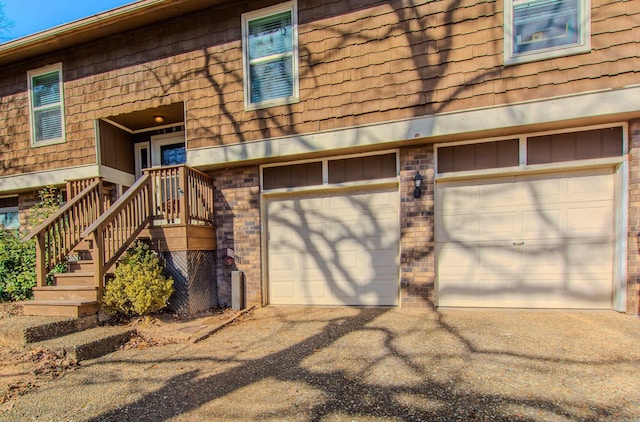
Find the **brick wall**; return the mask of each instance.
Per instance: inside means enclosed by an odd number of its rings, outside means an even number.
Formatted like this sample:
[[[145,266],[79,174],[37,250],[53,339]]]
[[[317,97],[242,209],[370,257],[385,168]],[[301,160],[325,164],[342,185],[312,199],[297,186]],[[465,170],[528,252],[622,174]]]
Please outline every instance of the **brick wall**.
[[[246,277],[245,294],[245,300],[247,304],[262,304],[262,292],[260,212],[259,170],[257,166],[223,170],[210,173],[214,181],[215,191],[214,208],[218,251],[217,262],[218,300],[220,305],[231,305],[231,271],[236,270],[244,271]],[[226,248],[233,249],[235,256],[235,264],[231,266],[225,266],[222,261],[221,256]]]
[[[627,313],[636,314],[640,314],[640,214],[640,120],[630,121],[629,134],[629,204],[628,241],[627,294]]]
[[[405,307],[424,306],[433,306],[435,291],[435,254],[434,221],[434,153],[432,145],[403,148],[400,153],[400,173],[401,187],[400,192],[401,256],[400,260],[401,282],[401,306]],[[422,185],[422,196],[416,199],[413,195],[414,189],[414,178],[418,170],[424,178]]]

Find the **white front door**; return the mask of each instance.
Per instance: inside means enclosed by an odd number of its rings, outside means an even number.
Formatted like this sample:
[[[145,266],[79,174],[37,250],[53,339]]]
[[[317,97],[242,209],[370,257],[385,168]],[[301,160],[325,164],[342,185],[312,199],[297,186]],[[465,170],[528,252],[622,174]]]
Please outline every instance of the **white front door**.
[[[556,174],[525,175],[438,183],[436,195],[436,250],[439,306],[470,306],[505,307],[612,309],[612,290],[614,219],[614,180],[611,169],[594,169]]]
[[[153,167],[160,166],[169,166],[183,164],[186,162],[186,149],[185,145],[184,132],[151,136],[151,162]]]
[[[186,150],[184,136],[184,132],[172,133],[152,136],[148,142],[142,142],[134,144],[135,164],[136,179],[141,177],[143,169],[150,167],[168,166],[182,164],[186,163]]]

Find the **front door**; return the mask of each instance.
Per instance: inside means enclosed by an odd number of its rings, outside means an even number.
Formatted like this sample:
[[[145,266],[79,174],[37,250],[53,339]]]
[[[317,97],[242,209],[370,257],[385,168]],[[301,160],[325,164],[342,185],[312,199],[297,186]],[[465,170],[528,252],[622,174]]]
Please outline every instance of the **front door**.
[[[152,136],[151,139],[151,151],[152,149],[151,160],[152,166],[169,166],[183,164],[186,162],[186,150],[184,138],[184,132],[176,133]]]

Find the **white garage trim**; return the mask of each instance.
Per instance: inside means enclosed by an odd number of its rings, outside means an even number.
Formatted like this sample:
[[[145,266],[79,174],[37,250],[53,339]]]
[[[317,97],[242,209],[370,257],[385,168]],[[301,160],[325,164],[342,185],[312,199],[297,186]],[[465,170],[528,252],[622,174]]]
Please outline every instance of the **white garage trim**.
[[[400,238],[399,215],[399,195],[397,185],[388,186],[375,189],[335,189],[322,192],[314,191],[293,195],[271,195],[265,198],[266,228],[266,276],[268,288],[266,296],[271,304],[314,305],[372,305],[395,306],[399,305],[399,252]]]
[[[440,183],[437,190],[436,211],[436,236],[438,279],[438,306],[471,306],[612,309],[614,246],[614,169],[609,167],[554,174],[543,174],[512,176]]]
[[[561,131],[548,131],[536,133],[529,133],[517,136],[486,139],[436,145],[436,161],[438,146],[462,145],[482,142],[520,138],[520,165],[515,167],[457,172],[436,175],[436,186],[442,183],[464,180],[474,180],[493,177],[527,175],[546,173],[558,173],[603,168],[613,169],[614,203],[613,227],[612,231],[613,241],[612,308],[621,312],[626,312],[627,292],[628,219],[628,194],[629,178],[628,171],[629,167],[628,158],[628,123],[619,123],[615,124],[600,125]],[[529,137],[609,128],[622,127],[622,155],[615,157],[571,161],[537,165],[526,165],[526,139]],[[440,189],[435,189],[436,201]]]

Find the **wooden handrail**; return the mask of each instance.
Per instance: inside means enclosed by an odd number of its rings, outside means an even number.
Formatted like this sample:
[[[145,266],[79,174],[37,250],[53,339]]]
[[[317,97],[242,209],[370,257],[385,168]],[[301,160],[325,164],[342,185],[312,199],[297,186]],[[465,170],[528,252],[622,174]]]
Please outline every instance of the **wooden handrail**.
[[[214,192],[213,179],[205,173],[183,165],[169,166],[144,169],[144,173],[152,177],[153,204],[152,208],[157,216],[152,223],[162,225],[185,225],[189,224],[214,225]]]
[[[115,262],[149,223],[152,217],[151,186],[151,176],[145,174],[101,216],[82,232],[83,237],[93,237],[94,244],[95,286],[102,287],[105,273]]]
[[[97,179],[84,189],[58,211],[35,228],[24,239],[28,240],[37,237],[36,250],[36,274],[38,286],[42,287],[46,285],[46,275],[69,254],[74,247],[78,245],[83,238],[82,231],[99,217],[102,212],[103,203],[101,189],[102,181]]]

